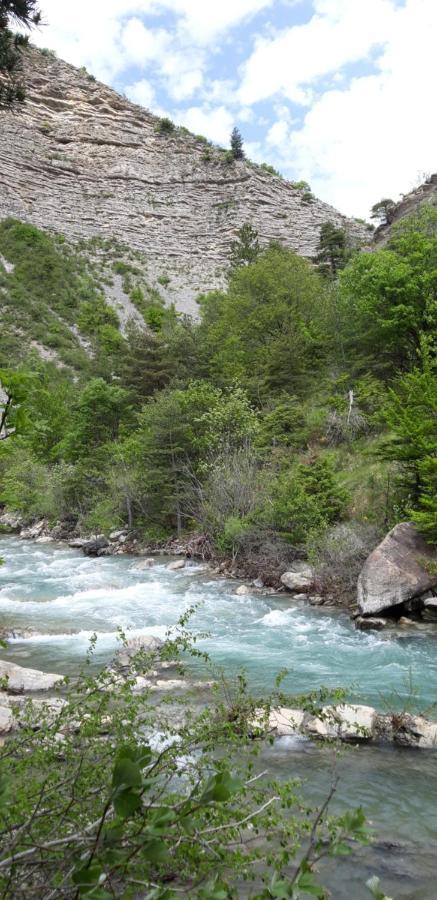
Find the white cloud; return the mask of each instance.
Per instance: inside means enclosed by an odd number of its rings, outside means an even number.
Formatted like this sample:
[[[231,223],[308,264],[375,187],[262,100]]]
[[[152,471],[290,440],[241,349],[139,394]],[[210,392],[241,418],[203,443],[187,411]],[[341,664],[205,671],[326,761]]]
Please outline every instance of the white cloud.
[[[389,39],[396,13],[395,0],[314,0],[315,14],[308,23],[286,29],[272,39],[258,38],[254,52],[243,67],[243,76],[240,91],[241,103],[249,104],[268,98],[278,93],[296,103],[308,105],[313,97],[308,88],[321,77],[337,70],[346,64],[367,58],[373,48]]]
[[[192,107],[179,113],[177,118],[179,123],[184,125],[196,134],[201,134],[218,144],[227,146],[229,143],[230,135],[234,122],[232,115],[224,106],[214,108],[200,107]]]
[[[144,66],[150,62],[160,60],[169,50],[172,40],[171,36],[168,31],[161,29],[156,29],[146,28],[142,20],[136,17],[131,17],[121,28],[120,39],[120,43],[124,56],[129,62],[132,65]]]
[[[390,38],[380,60],[378,73],[354,79],[345,90],[330,90],[322,94],[307,114],[300,130],[288,131],[278,155],[279,162],[291,175],[306,178],[317,193],[346,213],[367,216],[372,203],[377,201],[382,195],[397,198],[401,191],[407,192],[416,182],[420,172],[434,172],[436,167],[437,123],[433,111],[435,107],[435,48],[437,44],[437,7],[434,0],[407,0],[405,7],[399,7],[392,21]]]
[[[145,79],[142,79],[125,87],[125,93],[127,97],[135,103],[136,103],[150,109],[154,108],[156,103],[154,90],[150,82]]]

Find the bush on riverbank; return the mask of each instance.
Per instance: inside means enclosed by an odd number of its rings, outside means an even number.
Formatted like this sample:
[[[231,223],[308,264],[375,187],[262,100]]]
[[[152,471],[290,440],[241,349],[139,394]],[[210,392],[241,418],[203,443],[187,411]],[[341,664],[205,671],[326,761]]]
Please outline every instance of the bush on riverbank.
[[[286,698],[278,692],[263,702],[250,696],[243,676],[233,685],[220,678],[206,709],[173,698],[169,708],[147,690],[145,677],[161,662],[177,659],[181,650],[198,657],[182,622],[174,641],[153,652],[137,651],[123,677],[118,669],[104,671],[95,678],[86,673],[69,683],[68,693],[56,708],[19,704],[20,731],[0,749],[1,768],[0,821],[2,848],[0,855],[0,887],[2,896],[45,899],[87,896],[98,899],[140,896],[162,900],[183,894],[205,900],[239,896],[240,889],[253,898],[328,896],[318,883],[317,862],[324,857],[348,854],[356,843],[368,841],[360,808],[336,817],[329,812],[335,782],[320,810],[310,810],[301,799],[295,781],[273,781],[256,762],[262,743],[262,722],[268,722],[272,705],[282,705]],[[329,695],[324,692],[301,698],[302,707],[317,714]]]

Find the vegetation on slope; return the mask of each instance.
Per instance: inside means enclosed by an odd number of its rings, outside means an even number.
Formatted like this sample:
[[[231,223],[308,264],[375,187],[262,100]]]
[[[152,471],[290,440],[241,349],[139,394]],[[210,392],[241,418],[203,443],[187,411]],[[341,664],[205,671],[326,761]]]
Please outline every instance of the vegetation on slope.
[[[12,331],[4,333],[9,361],[31,375],[25,401],[26,427],[13,442],[4,442],[0,459],[2,503],[29,516],[44,515],[51,521],[67,519],[81,528],[100,532],[124,525],[137,535],[154,542],[176,533],[201,532],[204,552],[233,558],[236,564],[274,584],[282,566],[297,555],[312,555],[322,565],[337,541],[339,558],[359,545],[359,559],[383,530],[410,515],[431,541],[435,538],[435,446],[436,394],[435,361],[437,209],[430,207],[396,227],[388,247],[370,254],[348,250],[342,234],[325,228],[315,266],[277,244],[261,251],[255,234],[246,227],[233,247],[228,289],[201,297],[199,324],[178,315],[142,288],[137,269],[122,264],[128,289],[149,300],[154,311],[148,331],[131,326],[123,339],[116,330],[112,314],[80,258],[30,226],[7,222],[0,229],[0,251],[16,268],[3,276],[7,315],[15,315],[15,323],[34,320],[36,339],[53,334],[54,321],[60,322],[59,354],[72,363],[67,337],[71,325],[78,320],[94,346],[78,376],[52,362],[15,355]],[[108,328],[118,337],[107,342]],[[331,588],[339,596],[343,585]]]

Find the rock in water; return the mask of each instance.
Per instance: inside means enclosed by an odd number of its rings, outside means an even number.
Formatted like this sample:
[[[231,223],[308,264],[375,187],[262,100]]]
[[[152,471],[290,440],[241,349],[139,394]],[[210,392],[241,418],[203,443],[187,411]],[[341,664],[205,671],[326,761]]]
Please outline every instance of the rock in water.
[[[109,542],[104,535],[100,535],[95,538],[85,542],[82,546],[83,553],[88,556],[97,556],[104,550],[109,547]]]
[[[132,658],[141,651],[147,653],[151,653],[157,651],[162,647],[164,642],[158,637],[150,635],[142,635],[127,640],[125,644],[118,650],[113,661],[113,665],[117,668],[126,668],[130,666]]]
[[[170,571],[176,571],[185,568],[186,563],[185,559],[179,559],[167,565],[167,569]]]
[[[365,616],[370,616],[397,606],[430,590],[437,586],[437,576],[430,574],[431,566],[436,564],[437,555],[425,542],[411,523],[400,523],[391,530],[381,543],[369,556],[360,574],[358,581],[358,605],[360,613]]]
[[[63,679],[63,675],[51,673],[46,673],[29,668],[22,667],[10,662],[0,661],[0,678],[3,679],[7,678],[6,690],[11,693],[21,694],[22,693],[44,691],[50,690]]]

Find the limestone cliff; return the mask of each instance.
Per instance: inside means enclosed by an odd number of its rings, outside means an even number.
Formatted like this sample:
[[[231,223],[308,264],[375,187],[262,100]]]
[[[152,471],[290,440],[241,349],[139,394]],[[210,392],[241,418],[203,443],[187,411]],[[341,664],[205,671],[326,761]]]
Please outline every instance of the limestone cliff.
[[[248,161],[228,162],[225,152],[180,128],[166,134],[159,131],[159,119],[80,70],[43,52],[30,50],[26,61],[27,99],[21,112],[2,113],[0,140],[0,218],[11,216],[64,234],[69,239],[100,237],[121,241],[145,256],[150,283],[162,278],[160,292],[184,311],[195,312],[195,297],[199,292],[222,285],[231,243],[242,223],[249,222],[258,230],[262,244],[277,239],[308,258],[315,254],[321,223],[328,221],[347,228],[352,241],[366,241],[370,236],[365,224],[345,218],[337,210]]]

